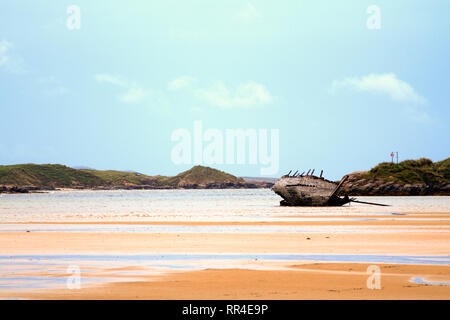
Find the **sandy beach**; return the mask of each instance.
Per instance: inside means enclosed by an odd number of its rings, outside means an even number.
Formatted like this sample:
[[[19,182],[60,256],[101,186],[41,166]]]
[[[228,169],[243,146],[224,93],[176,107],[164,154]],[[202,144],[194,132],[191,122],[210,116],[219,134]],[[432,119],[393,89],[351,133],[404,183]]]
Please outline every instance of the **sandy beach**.
[[[428,206],[415,205],[413,210],[405,211],[403,205],[377,211],[366,206],[321,210],[310,210],[293,214],[292,208],[283,211],[275,205],[271,211],[265,206],[260,207],[268,214],[246,214],[246,209],[231,208],[231,218],[221,211],[206,210],[199,215],[195,213],[195,204],[185,210],[189,217],[167,215],[168,220],[162,220],[159,213],[143,218],[101,214],[91,214],[89,220],[82,217],[65,219],[60,216],[44,214],[18,219],[5,209],[0,228],[0,298],[5,299],[450,299],[450,209],[446,210],[447,198],[444,205],[433,211],[426,210]],[[367,281],[372,275],[368,268],[379,268],[380,288],[369,288]],[[79,269],[80,288],[69,288],[67,281],[73,274],[74,266]],[[65,208],[60,204],[61,212],[73,212],[72,208]],[[260,209],[251,207],[248,211],[253,212]]]
[[[366,285],[368,264],[356,263],[319,263],[311,264],[306,261],[294,265],[283,261],[271,262],[242,260],[238,269],[216,269],[212,266],[204,270],[182,272],[169,270],[160,275],[133,277],[132,282],[125,277],[119,281],[84,286],[80,289],[68,289],[16,290],[0,293],[0,298],[43,299],[450,299],[450,286],[413,283],[410,279],[417,278],[429,281],[450,283],[450,266],[389,264],[379,263],[382,286],[380,290],[369,290]],[[362,254],[448,256],[450,232],[382,233],[322,233],[306,234],[302,233],[274,234],[198,234],[194,233],[176,234],[97,233],[37,232],[9,232],[0,234],[0,253],[8,255],[65,255],[76,254],[93,255],[98,254],[109,255],[155,253],[159,252],[188,254],[203,253],[225,254],[229,253],[248,254],[282,253],[297,254]],[[57,272],[41,272],[40,276],[67,278],[66,270],[62,269]],[[102,267],[95,270],[97,278],[118,269]],[[138,267],[128,266],[118,270],[131,272]],[[36,273],[31,271],[21,276],[32,276]]]
[[[4,255],[53,254],[127,254],[158,253],[246,253],[250,254],[277,253],[304,254],[308,253],[325,254],[329,253],[340,254],[350,254],[354,253],[365,254],[420,255],[449,255],[450,232],[378,233],[280,233],[268,234],[184,233],[159,233],[155,234],[141,233],[106,233],[46,232],[9,232],[0,234],[0,251]]]
[[[116,282],[103,285],[71,290],[66,289],[34,291],[15,293],[8,295],[31,299],[181,299],[185,300],[196,299],[375,299],[449,299],[450,289],[448,285],[432,285],[412,283],[408,280],[412,277],[419,275],[435,281],[449,280],[450,267],[418,266],[384,264],[380,266],[382,274],[382,285],[380,290],[370,290],[366,286],[368,264],[326,264],[307,264],[290,266],[294,271],[267,271],[240,269],[232,269],[224,270],[214,269],[170,274],[165,276],[144,278],[131,282]]]

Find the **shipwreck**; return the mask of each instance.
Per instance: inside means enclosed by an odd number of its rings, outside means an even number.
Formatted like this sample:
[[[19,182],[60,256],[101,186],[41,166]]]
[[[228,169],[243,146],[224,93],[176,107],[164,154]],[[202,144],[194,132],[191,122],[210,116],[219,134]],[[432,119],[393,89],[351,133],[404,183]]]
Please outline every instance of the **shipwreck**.
[[[341,193],[343,185],[348,178],[347,174],[339,182],[335,182],[328,180],[323,177],[323,170],[321,171],[320,176],[314,176],[314,170],[310,170],[306,173],[298,174],[298,170],[292,175],[290,175],[292,171],[278,179],[272,189],[277,194],[283,198],[280,202],[280,206],[341,206],[348,203],[353,202],[375,205],[385,206],[387,205],[367,202],[358,201],[354,198],[350,198],[348,194],[342,195]]]

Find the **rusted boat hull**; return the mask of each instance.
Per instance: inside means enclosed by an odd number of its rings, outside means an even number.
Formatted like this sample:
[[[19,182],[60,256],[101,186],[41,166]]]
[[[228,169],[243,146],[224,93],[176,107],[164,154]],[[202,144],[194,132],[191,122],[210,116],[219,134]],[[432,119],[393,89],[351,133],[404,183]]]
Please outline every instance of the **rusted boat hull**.
[[[341,180],[339,184],[317,176],[284,176],[277,181],[273,187],[272,190],[283,198],[279,205],[286,206],[341,206],[351,201],[348,196],[342,197],[339,196],[340,190],[343,183],[347,178],[347,175]]]
[[[344,196],[346,197],[333,197],[329,199],[326,201],[322,201],[322,199],[305,199],[301,201],[289,202],[285,201],[284,199],[280,201],[280,205],[283,206],[311,206],[309,207],[318,206],[341,206],[350,202],[351,201],[348,196]]]

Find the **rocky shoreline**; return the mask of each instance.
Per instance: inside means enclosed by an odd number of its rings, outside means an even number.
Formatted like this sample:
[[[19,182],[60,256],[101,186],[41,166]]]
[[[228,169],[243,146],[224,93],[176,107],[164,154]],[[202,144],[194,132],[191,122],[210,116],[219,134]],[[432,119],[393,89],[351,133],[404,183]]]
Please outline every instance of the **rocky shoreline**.
[[[0,193],[25,193],[40,192],[42,191],[41,188],[32,186],[25,186],[21,187],[17,186],[0,186]]]
[[[68,190],[158,190],[203,189],[248,189],[271,188],[274,183],[253,181],[255,182],[225,183],[190,184],[187,184],[179,186],[166,186],[144,185],[127,185],[105,186],[89,187],[91,186],[73,186],[65,188],[46,187],[26,186],[0,186],[0,193],[18,194],[29,193],[39,193],[51,191]]]
[[[347,194],[351,196],[412,196],[431,195],[450,196],[450,184],[435,184],[431,185],[425,184],[402,184],[397,182],[381,180],[382,179],[368,179],[362,178],[360,173],[349,174],[349,179],[344,183],[341,194]]]
[[[351,196],[426,196],[434,195],[437,196],[450,196],[450,184],[431,185],[421,184],[403,184],[375,179],[366,179],[362,178],[357,174],[350,174],[348,180],[344,183],[341,194],[347,194]],[[230,183],[187,184],[175,187],[171,186],[137,185],[101,186],[96,187],[82,186],[76,186],[65,188],[26,186],[0,186],[0,193],[18,194],[29,193],[39,193],[51,191],[66,190],[166,190],[199,189],[246,189],[271,188],[274,183],[261,181],[251,181],[253,182]]]

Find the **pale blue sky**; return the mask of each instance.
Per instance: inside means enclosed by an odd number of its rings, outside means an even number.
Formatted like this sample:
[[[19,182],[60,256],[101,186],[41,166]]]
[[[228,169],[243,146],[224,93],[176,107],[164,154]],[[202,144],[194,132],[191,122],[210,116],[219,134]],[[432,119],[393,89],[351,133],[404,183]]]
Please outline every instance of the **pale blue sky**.
[[[204,128],[227,129],[280,129],[280,175],[292,169],[324,168],[326,176],[335,179],[351,171],[368,169],[382,161],[388,161],[390,151],[399,151],[400,159],[428,157],[435,161],[449,157],[450,43],[450,1],[240,1],[236,0],[218,1],[83,1],[19,0],[0,2],[0,164],[27,163],[60,163],[72,166],[82,165],[100,169],[134,170],[149,174],[173,175],[192,166],[174,164],[171,160],[171,133],[178,128],[193,130],[193,121],[202,120]],[[213,165],[236,175],[260,175],[260,165]],[[67,7],[76,4],[81,10],[81,29],[70,30],[66,27]],[[378,5],[381,15],[381,29],[367,29],[366,22],[370,15],[366,11],[370,5]]]

